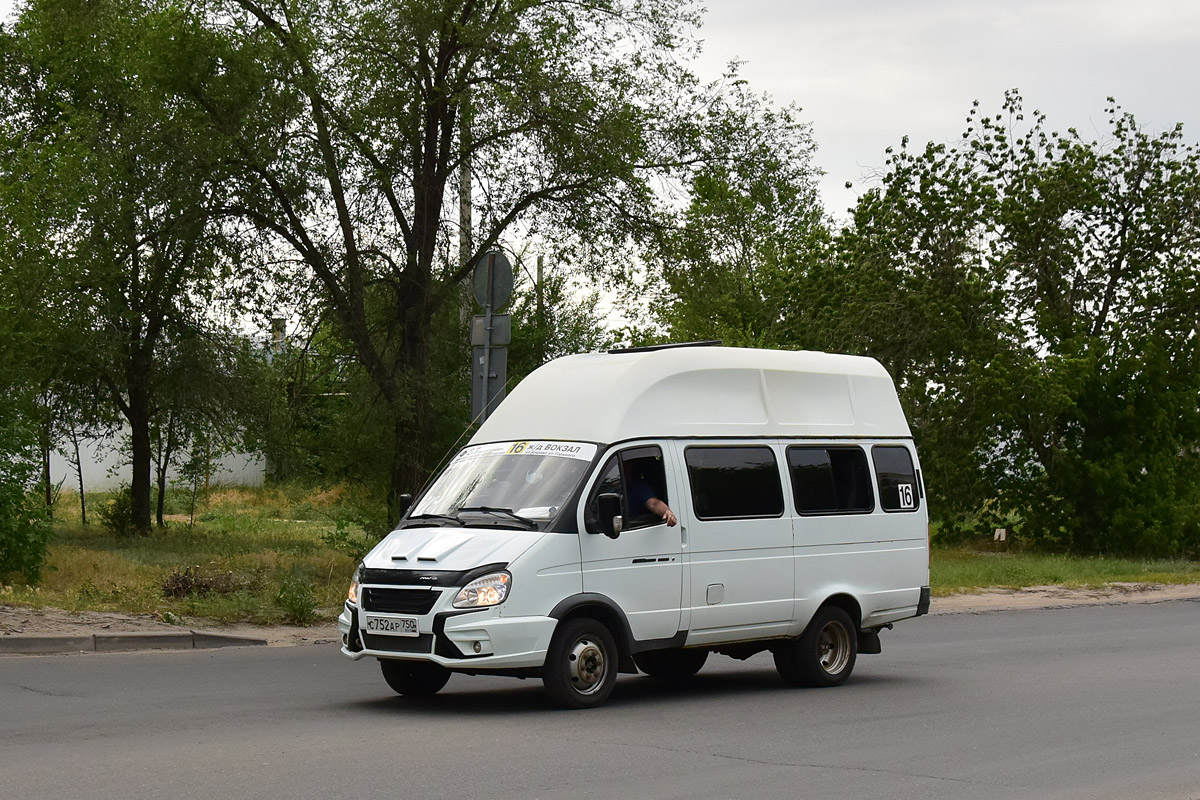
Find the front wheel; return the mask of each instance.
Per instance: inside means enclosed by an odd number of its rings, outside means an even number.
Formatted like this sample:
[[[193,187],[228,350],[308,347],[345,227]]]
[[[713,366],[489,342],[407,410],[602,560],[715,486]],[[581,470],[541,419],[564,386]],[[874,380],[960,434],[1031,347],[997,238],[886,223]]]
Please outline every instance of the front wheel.
[[[378,659],[384,677],[390,687],[399,694],[412,697],[421,697],[432,696],[442,689],[449,680],[450,672],[437,664],[389,659]]]
[[[590,618],[576,618],[560,625],[551,642],[543,670],[543,683],[554,704],[567,708],[583,708],[599,706],[607,700],[615,685],[618,667],[618,652],[612,635],[602,623]]]
[[[802,636],[775,649],[773,653],[777,671],[787,683],[798,686],[823,687],[841,685],[848,679],[855,665],[857,653],[857,637],[854,624],[847,612],[835,606],[827,606],[818,610]]]

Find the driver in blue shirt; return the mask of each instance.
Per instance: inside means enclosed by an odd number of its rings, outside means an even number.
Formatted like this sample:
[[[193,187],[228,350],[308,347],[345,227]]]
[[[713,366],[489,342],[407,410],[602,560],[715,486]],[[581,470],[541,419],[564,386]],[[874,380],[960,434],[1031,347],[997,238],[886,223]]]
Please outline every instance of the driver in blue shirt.
[[[629,483],[629,506],[632,514],[643,508],[658,517],[670,527],[677,525],[677,517],[665,502],[657,497],[651,482],[643,469],[634,468]]]

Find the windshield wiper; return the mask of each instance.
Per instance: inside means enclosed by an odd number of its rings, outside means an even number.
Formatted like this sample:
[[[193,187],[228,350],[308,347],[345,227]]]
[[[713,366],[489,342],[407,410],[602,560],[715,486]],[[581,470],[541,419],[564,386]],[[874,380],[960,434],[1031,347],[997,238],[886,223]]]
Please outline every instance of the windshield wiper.
[[[406,517],[406,522],[417,520],[443,520],[449,522],[455,523],[460,527],[464,527],[465,523],[455,515],[435,514],[418,514]]]
[[[531,530],[537,529],[537,522],[531,519],[515,513],[512,509],[486,506],[475,506],[473,507],[462,507],[457,510],[460,512],[482,512],[506,516],[527,526]]]

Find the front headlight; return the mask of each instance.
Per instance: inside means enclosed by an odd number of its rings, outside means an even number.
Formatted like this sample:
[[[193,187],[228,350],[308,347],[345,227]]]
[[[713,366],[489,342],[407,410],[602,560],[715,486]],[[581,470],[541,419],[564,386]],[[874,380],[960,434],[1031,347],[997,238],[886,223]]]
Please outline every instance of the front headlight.
[[[353,574],[347,596],[348,601],[356,605],[358,604],[358,593],[360,581],[360,568],[357,568]]]
[[[506,599],[511,583],[511,575],[506,571],[487,574],[471,582],[458,593],[453,603],[453,608],[478,608],[498,605]]]

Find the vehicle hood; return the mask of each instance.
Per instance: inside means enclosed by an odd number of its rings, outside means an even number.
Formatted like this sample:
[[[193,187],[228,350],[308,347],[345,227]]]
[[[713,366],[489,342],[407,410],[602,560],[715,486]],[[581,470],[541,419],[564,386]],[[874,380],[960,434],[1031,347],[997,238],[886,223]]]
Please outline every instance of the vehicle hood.
[[[520,531],[497,528],[446,528],[420,527],[394,530],[365,557],[363,563],[369,569],[412,569],[462,571],[493,563],[510,563],[546,534],[539,531]]]

